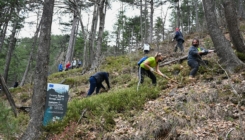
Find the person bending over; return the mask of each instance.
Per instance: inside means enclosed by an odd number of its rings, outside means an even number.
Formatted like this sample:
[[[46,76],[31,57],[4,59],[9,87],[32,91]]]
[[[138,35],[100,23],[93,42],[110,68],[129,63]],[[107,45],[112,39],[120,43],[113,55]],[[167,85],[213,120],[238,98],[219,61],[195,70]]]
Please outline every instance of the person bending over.
[[[143,83],[144,81],[144,75],[148,76],[152,81],[152,84],[155,86],[157,82],[156,81],[156,77],[153,72],[157,73],[158,74],[162,76],[164,76],[162,72],[159,69],[159,65],[158,65],[163,59],[164,58],[162,54],[160,53],[155,53],[157,54],[153,57],[150,57],[145,60],[145,61],[140,64],[139,71],[139,83]],[[154,71],[154,67],[157,70],[155,71]]]
[[[106,83],[109,91],[110,87],[109,80],[109,73],[107,72],[99,72],[97,73],[96,73],[89,78],[90,86],[90,88],[87,94],[87,97],[91,95],[94,91],[96,87],[96,94],[100,92],[99,91],[101,87],[106,90],[102,83],[105,80]]]

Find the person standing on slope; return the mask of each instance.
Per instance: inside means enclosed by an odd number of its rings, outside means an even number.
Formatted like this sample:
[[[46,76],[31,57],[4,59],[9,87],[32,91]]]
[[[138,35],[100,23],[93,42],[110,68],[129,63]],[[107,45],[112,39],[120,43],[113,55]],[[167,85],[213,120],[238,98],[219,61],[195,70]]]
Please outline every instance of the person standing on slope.
[[[195,80],[195,78],[194,78],[198,70],[201,63],[201,62],[205,61],[201,58],[203,55],[207,55],[209,53],[214,52],[214,50],[207,50],[203,48],[200,48],[199,45],[199,40],[197,39],[193,39],[192,44],[192,45],[189,50],[187,60],[188,60],[188,64],[191,68],[190,74],[189,75],[189,79],[191,80]]]
[[[177,52],[178,48],[179,48],[182,53],[184,52],[184,46],[183,48],[184,39],[183,35],[178,27],[177,29],[176,27],[175,35],[173,39],[172,40],[172,41],[176,40],[177,41],[177,45],[175,47],[174,52]]]

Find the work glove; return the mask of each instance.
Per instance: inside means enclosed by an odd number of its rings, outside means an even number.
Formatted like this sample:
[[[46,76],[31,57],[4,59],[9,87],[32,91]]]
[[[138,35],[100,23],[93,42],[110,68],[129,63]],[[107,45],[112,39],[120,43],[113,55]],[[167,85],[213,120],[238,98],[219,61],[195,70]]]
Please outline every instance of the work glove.
[[[151,67],[150,66],[150,71],[153,72],[155,70]]]

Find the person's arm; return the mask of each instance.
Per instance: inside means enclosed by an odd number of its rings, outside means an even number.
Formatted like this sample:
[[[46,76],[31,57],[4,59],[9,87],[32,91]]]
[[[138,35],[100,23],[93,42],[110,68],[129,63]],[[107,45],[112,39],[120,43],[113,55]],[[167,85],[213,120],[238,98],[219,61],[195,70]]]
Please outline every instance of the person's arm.
[[[161,75],[159,76],[164,76],[164,75],[159,69],[159,65],[157,63],[156,70],[157,74]]]
[[[106,90],[103,84],[101,82],[101,87],[105,90]]]
[[[105,78],[106,76],[105,81],[107,85],[108,89],[110,89],[109,78],[107,75],[106,73],[106,75]]]
[[[209,51],[203,48],[201,48],[200,56],[201,55],[206,55],[210,52]]]

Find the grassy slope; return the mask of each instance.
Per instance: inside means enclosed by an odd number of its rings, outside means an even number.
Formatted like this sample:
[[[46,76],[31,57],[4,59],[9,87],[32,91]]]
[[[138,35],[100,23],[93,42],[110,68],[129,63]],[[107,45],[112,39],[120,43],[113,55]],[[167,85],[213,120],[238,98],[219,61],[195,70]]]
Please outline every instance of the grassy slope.
[[[55,73],[49,76],[48,82],[53,83],[59,83],[65,79],[64,84],[70,85],[70,89],[69,93],[71,97],[68,104],[68,110],[65,117],[62,121],[54,123],[45,128],[44,138],[47,136],[58,139],[62,138],[93,139],[99,139],[103,137],[112,138],[119,138],[123,135],[126,138],[136,138],[135,133],[139,131],[141,127],[149,128],[148,132],[143,134],[139,133],[143,137],[152,137],[153,133],[157,137],[164,137],[170,134],[159,130],[171,130],[175,128],[176,133],[171,131],[172,136],[178,135],[189,138],[196,138],[200,135],[195,135],[195,133],[202,134],[202,129],[198,130],[198,124],[208,124],[207,120],[213,117],[222,118],[222,121],[227,122],[231,120],[234,121],[234,126],[239,127],[238,120],[217,109],[214,109],[213,113],[207,113],[207,111],[211,112],[212,105],[217,108],[222,102],[224,106],[231,103],[225,103],[225,99],[233,97],[231,90],[230,82],[241,85],[244,78],[244,73],[239,74],[228,80],[226,75],[216,62],[217,58],[216,54],[211,54],[210,57],[206,57],[210,62],[209,67],[201,67],[197,76],[197,82],[188,81],[188,75],[190,70],[185,61],[181,64],[174,64],[167,66],[161,67],[162,72],[171,78],[179,82],[178,85],[158,76],[157,75],[158,87],[152,87],[148,77],[144,84],[140,85],[139,92],[136,91],[138,79],[137,78],[137,61],[143,56],[142,52],[136,52],[128,55],[113,57],[115,56],[108,57],[98,69],[101,71],[108,71],[110,75],[111,90],[88,98],[84,98],[89,87],[88,78],[94,73],[89,73],[81,75],[81,69],[76,69],[65,72]],[[22,88],[18,88],[11,90],[15,99],[17,105],[22,106],[29,106],[31,102],[32,85],[27,85]],[[166,60],[174,59],[180,54],[173,54],[172,51],[173,42],[164,42],[160,48],[161,53],[172,56]],[[27,124],[28,115],[21,114],[21,121],[17,118],[16,124],[22,123],[21,128],[16,127],[16,129],[24,129]],[[165,128],[156,125],[150,126],[147,122],[158,122],[160,119],[162,124],[165,119],[165,126],[170,126]],[[204,38],[201,43],[207,48],[213,47],[209,38]],[[132,131],[121,130],[119,126],[126,122],[125,127]],[[185,45],[186,53],[191,40],[186,40]],[[222,136],[219,131],[213,130],[209,133],[217,133]],[[177,125],[172,121],[178,122],[179,127],[173,127]],[[235,108],[229,107],[228,112]],[[142,115],[146,117],[143,120],[141,117]],[[237,135],[239,130],[233,133]],[[80,118],[83,111],[85,114]],[[21,134],[20,130],[15,132]],[[161,115],[162,119],[157,118]],[[151,55],[154,55],[154,49]],[[151,111],[144,111],[150,109]],[[10,137],[14,137],[12,134]]]

